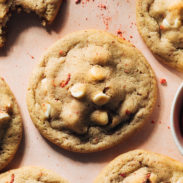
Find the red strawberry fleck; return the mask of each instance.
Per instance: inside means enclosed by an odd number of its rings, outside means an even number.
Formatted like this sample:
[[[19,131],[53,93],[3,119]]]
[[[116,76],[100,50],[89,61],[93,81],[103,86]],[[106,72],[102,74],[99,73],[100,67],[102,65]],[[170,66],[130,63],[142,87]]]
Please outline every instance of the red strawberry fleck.
[[[127,176],[123,173],[121,173],[120,176],[124,178]]]
[[[124,112],[128,115],[132,114],[131,113],[128,109]]]
[[[160,25],[160,30],[164,30],[164,26],[162,25]]]
[[[148,173],[146,177],[148,178],[146,179],[149,179],[151,174],[152,173]]]
[[[60,87],[64,88],[69,82],[71,78],[71,74],[69,73],[66,80],[64,80],[60,83]]]
[[[167,85],[167,83],[166,79],[162,78],[161,80],[160,78],[160,84],[163,85]]]
[[[14,181],[15,175],[13,174],[12,173],[10,183],[14,183]]]
[[[60,55],[63,55],[63,51],[61,49],[59,52]]]

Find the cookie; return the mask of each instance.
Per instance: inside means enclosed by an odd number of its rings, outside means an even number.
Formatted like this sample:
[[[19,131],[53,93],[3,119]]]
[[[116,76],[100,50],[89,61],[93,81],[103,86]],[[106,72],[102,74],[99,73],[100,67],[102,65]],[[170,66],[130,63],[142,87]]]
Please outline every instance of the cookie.
[[[182,183],[183,181],[183,164],[168,157],[158,154],[141,150],[134,150],[121,155],[116,158],[105,167],[104,169],[99,175],[94,182],[95,183],[110,183],[108,182],[117,183],[121,182],[126,183],[161,183],[159,182],[166,183]]]
[[[68,183],[68,182],[56,174],[49,170],[44,169],[39,167],[25,167],[21,168],[8,171],[4,173],[0,174],[0,183]]]
[[[15,99],[15,98],[7,85],[4,80],[5,79],[0,78],[0,170],[4,168],[13,158],[17,150],[21,140],[23,127],[22,126],[22,120],[19,108]]]
[[[134,131],[142,127],[152,112],[157,98],[157,91],[156,80],[153,71],[141,53],[132,44],[104,31],[88,30],[70,34],[57,42],[47,51],[34,71],[30,80],[27,95],[27,103],[30,115],[34,123],[43,136],[52,142],[65,149],[78,152],[91,152],[103,150],[113,146],[125,140],[127,136],[134,133]]]
[[[10,17],[12,12],[15,10],[19,11],[22,9],[26,12],[28,13],[33,11],[34,12],[40,17],[42,18],[43,25],[49,24],[53,21],[57,14],[59,9],[62,2],[62,0],[46,0],[48,1],[36,0],[0,0],[0,43],[0,47],[2,47],[4,45],[5,41],[4,30],[7,23]]]
[[[183,8],[183,0],[174,0],[170,1],[160,0],[138,0],[136,9],[137,25],[139,31],[143,39],[147,45],[153,53],[157,58],[157,59],[170,66],[178,70],[183,71],[183,14],[182,16]]]

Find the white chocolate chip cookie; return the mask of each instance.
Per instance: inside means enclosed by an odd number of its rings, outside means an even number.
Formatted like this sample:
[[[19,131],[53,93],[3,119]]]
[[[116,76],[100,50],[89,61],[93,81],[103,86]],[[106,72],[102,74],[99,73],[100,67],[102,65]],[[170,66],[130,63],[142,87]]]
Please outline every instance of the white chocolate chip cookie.
[[[137,26],[140,33],[145,42],[150,49],[157,58],[164,63],[181,71],[183,71],[183,0],[137,0],[137,12],[136,10],[137,17]]]
[[[23,127],[22,126],[22,120],[19,108],[13,95],[9,88],[5,82],[4,79],[0,78],[0,170],[4,168],[13,158],[17,150],[21,140]]]
[[[0,0],[0,49],[3,45],[4,47],[5,39],[5,28],[8,21],[13,11],[18,10],[16,11],[20,11],[22,8],[25,12],[29,13],[30,12],[35,12],[38,16],[42,18],[42,23],[43,25],[50,24],[52,23],[56,16],[59,10],[62,0],[48,0],[44,1],[40,0]]]
[[[16,169],[8,171],[4,173],[0,174],[0,183],[67,183],[69,182],[65,180],[61,177],[53,172],[49,170],[38,167],[24,167],[22,168]]]
[[[95,183],[110,183],[108,182],[117,183],[171,183],[182,183],[183,181],[183,164],[168,157],[158,154],[141,150],[134,150],[121,155],[116,158],[107,165],[104,169],[98,176],[94,182]]]
[[[78,152],[92,152],[102,150],[114,146],[122,141],[136,130],[142,127],[152,112],[156,102],[157,92],[156,80],[153,72],[150,66],[140,52],[132,45],[106,32],[94,30],[82,31],[71,34],[65,37],[54,44],[43,57],[42,60],[35,70],[30,80],[27,96],[27,103],[30,115],[34,123],[41,133],[44,136],[52,142],[65,149]]]

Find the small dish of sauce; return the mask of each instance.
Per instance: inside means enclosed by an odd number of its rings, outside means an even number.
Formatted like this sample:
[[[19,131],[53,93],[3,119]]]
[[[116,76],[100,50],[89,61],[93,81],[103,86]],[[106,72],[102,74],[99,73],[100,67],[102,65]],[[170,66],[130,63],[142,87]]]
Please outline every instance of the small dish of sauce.
[[[170,117],[171,125],[171,131],[175,142],[178,148],[182,155],[183,155],[183,82],[178,89],[176,93],[172,104]]]

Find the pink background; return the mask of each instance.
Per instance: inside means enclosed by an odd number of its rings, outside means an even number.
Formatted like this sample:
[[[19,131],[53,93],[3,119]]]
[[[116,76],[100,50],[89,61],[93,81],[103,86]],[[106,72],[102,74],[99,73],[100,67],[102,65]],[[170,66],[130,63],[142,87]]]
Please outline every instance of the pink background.
[[[170,110],[173,98],[177,89],[182,81],[183,74],[175,71],[160,63],[155,59],[142,40],[135,25],[135,0],[95,0],[93,3],[93,0],[83,0],[84,5],[81,3],[76,5],[74,0],[65,0],[55,21],[47,30],[40,25],[40,21],[34,14],[28,15],[23,13],[18,15],[13,16],[11,20],[8,24],[8,40],[7,45],[4,49],[0,50],[0,74],[7,82],[14,93],[20,106],[24,122],[24,136],[19,150],[14,160],[7,169],[20,167],[30,165],[42,166],[53,170],[64,177],[72,183],[92,183],[95,178],[102,169],[107,163],[118,155],[129,150],[140,148],[164,154],[183,162],[183,158],[179,152],[174,142],[169,128],[170,124]],[[123,36],[134,44],[137,48],[141,50],[153,68],[156,74],[158,82],[159,92],[157,107],[150,120],[140,133],[139,132],[125,142],[111,149],[102,152],[89,154],[81,154],[68,152],[57,147],[51,144],[41,136],[32,123],[27,110],[25,99],[28,82],[32,70],[48,47],[61,37],[68,33],[79,30],[88,28],[106,29],[110,32],[116,34],[118,29],[124,31]],[[167,86],[162,86],[159,81],[162,77],[167,80]],[[101,3],[106,5],[106,9],[98,7]],[[109,24],[108,28],[105,24],[106,20]],[[155,123],[151,123],[152,119]]]

